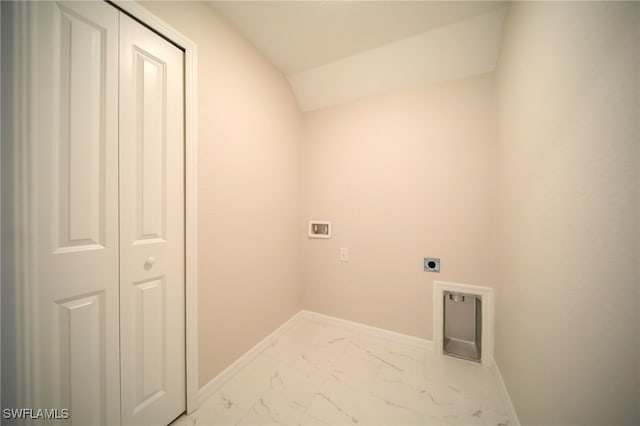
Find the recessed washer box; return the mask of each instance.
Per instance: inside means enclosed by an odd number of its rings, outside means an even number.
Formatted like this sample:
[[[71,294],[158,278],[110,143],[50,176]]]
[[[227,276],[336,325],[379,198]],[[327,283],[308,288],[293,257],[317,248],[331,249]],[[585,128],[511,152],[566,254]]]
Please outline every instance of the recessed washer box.
[[[317,220],[309,220],[308,237],[311,238],[317,238],[326,239],[331,238],[331,221]]]

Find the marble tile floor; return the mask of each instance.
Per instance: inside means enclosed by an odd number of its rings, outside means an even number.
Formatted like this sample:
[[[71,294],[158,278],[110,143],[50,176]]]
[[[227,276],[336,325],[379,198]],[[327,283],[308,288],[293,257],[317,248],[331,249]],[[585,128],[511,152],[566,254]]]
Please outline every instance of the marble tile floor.
[[[481,425],[505,426],[510,424],[506,409],[499,395],[497,382],[490,369],[471,362],[435,355],[430,350],[361,332],[348,328],[306,318],[299,318],[268,347],[227,382],[191,415],[179,417],[171,426],[204,425]]]

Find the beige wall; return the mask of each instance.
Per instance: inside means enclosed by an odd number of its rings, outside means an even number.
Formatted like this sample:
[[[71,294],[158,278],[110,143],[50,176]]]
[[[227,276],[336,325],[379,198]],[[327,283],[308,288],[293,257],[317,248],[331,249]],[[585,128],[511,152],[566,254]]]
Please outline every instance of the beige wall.
[[[499,125],[495,129],[494,86],[490,74],[303,114],[300,135],[300,116],[286,80],[205,4],[158,2],[144,5],[199,44],[200,266],[199,276],[200,386],[207,382],[302,307],[319,312],[430,339],[432,335],[432,280],[496,285],[496,357],[523,424],[638,424],[640,335],[638,220],[639,216],[638,89],[638,35],[631,4],[575,4],[517,3],[510,7],[498,73]],[[306,221],[311,218],[332,220],[334,236],[329,240],[307,240]],[[442,274],[423,273],[422,256],[442,257]],[[350,248],[350,263],[339,262],[340,247]]]
[[[491,284],[493,280],[492,213],[494,122],[493,83],[490,74],[303,114],[303,213],[300,231],[303,247],[303,283],[307,307],[314,311],[425,338],[432,337],[432,281],[436,279],[475,284]],[[326,240],[306,239],[307,219],[333,220],[333,238]],[[438,274],[423,272],[423,256],[442,257],[442,272]],[[350,263],[339,262],[339,249],[344,247],[350,250]]]
[[[206,3],[178,2],[143,2],[144,6],[195,42],[198,47],[199,171],[199,381],[201,387],[302,307],[299,285],[299,240],[295,224],[299,219],[299,111],[286,79],[250,45],[236,34]]]
[[[638,36],[637,3],[534,3],[514,3],[508,12],[498,73],[500,135],[497,153],[496,358],[522,423],[528,425],[623,425],[640,424],[638,397],[639,324],[638,225]]]

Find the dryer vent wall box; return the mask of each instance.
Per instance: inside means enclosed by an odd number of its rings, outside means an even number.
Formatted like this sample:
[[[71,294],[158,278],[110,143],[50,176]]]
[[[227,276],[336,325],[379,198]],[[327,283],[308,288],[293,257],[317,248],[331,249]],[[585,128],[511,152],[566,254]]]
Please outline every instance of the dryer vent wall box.
[[[309,238],[322,238],[326,239],[331,238],[331,221],[324,221],[310,220],[309,223],[309,227],[308,234]]]
[[[443,291],[444,324],[443,353],[452,356],[477,362],[481,362],[482,340],[482,296],[448,291]]]

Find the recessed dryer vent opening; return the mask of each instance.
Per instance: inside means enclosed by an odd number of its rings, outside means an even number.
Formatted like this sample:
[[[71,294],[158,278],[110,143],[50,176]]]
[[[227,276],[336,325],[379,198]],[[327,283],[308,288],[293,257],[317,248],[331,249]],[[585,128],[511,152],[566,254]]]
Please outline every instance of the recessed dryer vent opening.
[[[469,294],[447,291],[443,291],[443,353],[452,356],[477,362],[481,362],[482,346],[482,296]]]
[[[433,329],[433,340],[436,353],[446,356],[451,356],[480,363],[484,366],[490,366],[493,362],[494,330],[494,290],[490,287],[439,281],[433,281],[433,310],[434,314]]]

